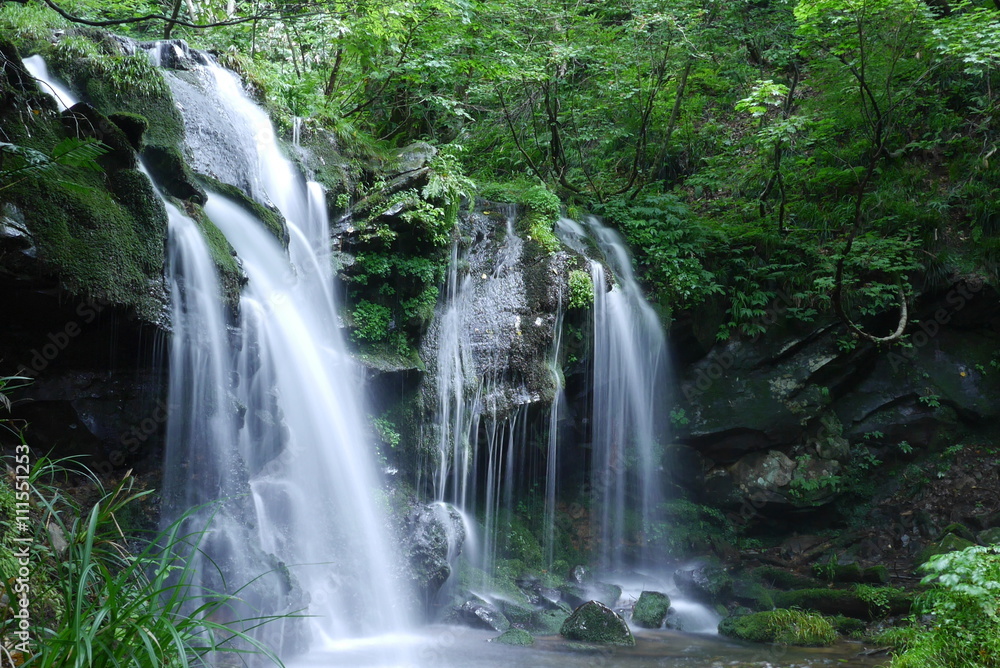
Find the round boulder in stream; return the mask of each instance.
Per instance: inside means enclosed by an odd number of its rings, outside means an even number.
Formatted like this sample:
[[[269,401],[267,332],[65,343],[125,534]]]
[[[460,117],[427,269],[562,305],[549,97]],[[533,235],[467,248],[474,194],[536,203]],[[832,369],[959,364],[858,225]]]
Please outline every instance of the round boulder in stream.
[[[670,600],[668,596],[660,592],[648,591],[643,591],[634,606],[631,619],[633,624],[646,628],[658,629],[662,626],[670,606]]]
[[[589,601],[578,607],[562,625],[560,634],[568,639],[587,642],[625,646],[635,646],[635,640],[625,620],[608,607],[598,601]]]

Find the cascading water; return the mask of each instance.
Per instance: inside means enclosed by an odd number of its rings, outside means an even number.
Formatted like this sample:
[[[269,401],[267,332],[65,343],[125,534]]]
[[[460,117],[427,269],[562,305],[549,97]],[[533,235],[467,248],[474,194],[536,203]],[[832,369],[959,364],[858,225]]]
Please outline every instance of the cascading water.
[[[236,77],[197,52],[183,52],[173,43],[154,46],[152,58],[185,55],[189,72],[186,78],[164,77],[191,99],[201,95],[201,110],[214,109],[219,115],[184,115],[188,133],[209,133],[216,138],[236,132],[246,159],[237,167],[217,153],[201,154],[199,141],[188,142],[193,161],[200,170],[245,187],[261,201],[275,204],[287,220],[288,252],[261,222],[227,199],[212,194],[204,209],[238,253],[249,282],[240,302],[234,352],[216,267],[197,223],[164,200],[169,220],[167,280],[170,284],[173,315],[165,473],[165,512],[167,522],[201,504],[219,502],[187,516],[188,527],[204,529],[199,551],[201,584],[211,591],[239,590],[240,608],[228,614],[244,616],[302,611],[314,616],[314,636],[328,639],[397,631],[407,627],[409,598],[375,498],[380,486],[355,395],[360,373],[346,353],[337,322],[325,200],[320,185],[306,182],[281,154],[267,115],[246,97]],[[65,109],[77,100],[48,76],[43,59],[34,56],[25,64]],[[284,628],[266,637],[278,647],[297,632]]]
[[[236,251],[249,281],[240,300],[237,348],[231,377],[217,391],[231,392],[243,416],[236,439],[221,443],[204,440],[212,434],[183,434],[209,450],[237,448],[248,475],[256,549],[281,561],[311,599],[307,613],[318,616],[313,629],[327,640],[397,630],[406,627],[408,597],[397,577],[399,568],[374,496],[381,489],[355,393],[361,374],[347,355],[337,322],[325,201],[319,184],[307,183],[281,154],[268,115],[249,100],[237,78],[200,53],[180,53],[196,63],[181,78],[166,70],[164,74],[181,103],[193,166],[248,191],[261,202],[275,204],[286,220],[288,252],[265,226],[240,205],[212,193],[204,209]],[[237,164],[203,149],[207,135],[215,147],[240,145],[243,158]],[[226,497],[241,493],[240,476],[224,485],[215,480],[209,494]],[[191,387],[200,381],[171,361],[178,387]],[[171,43],[155,46],[153,57],[179,56],[180,46]],[[235,551],[245,538],[239,531],[227,540]],[[168,428],[168,451],[182,446]],[[200,488],[199,480],[187,480],[184,489]]]
[[[656,314],[646,301],[636,280],[625,244],[617,234],[594,218],[588,218],[583,224],[567,219],[559,220],[557,228],[564,243],[582,253],[588,253],[590,239],[612,273],[613,287],[608,289],[609,278],[603,264],[591,260],[591,277],[594,284],[591,428],[592,455],[591,482],[593,531],[598,541],[598,568],[607,571],[620,571],[628,565],[643,567],[650,565],[651,555],[644,548],[644,537],[648,529],[659,524],[658,508],[662,501],[660,480],[662,465],[659,454],[668,434],[664,407],[670,406],[669,397],[664,396],[669,380],[669,363],[664,332]],[[642,533],[637,546],[626,545],[637,528]]]

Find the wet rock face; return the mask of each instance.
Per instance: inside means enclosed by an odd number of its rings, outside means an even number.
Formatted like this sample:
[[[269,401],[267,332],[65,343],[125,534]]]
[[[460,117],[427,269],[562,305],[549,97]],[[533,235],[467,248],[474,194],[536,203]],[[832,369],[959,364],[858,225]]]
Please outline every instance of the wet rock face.
[[[838,499],[837,481],[855,466],[858,448],[869,448],[882,462],[898,455],[897,444],[916,453],[935,451],[1000,420],[1000,376],[988,373],[1000,338],[997,316],[1000,311],[1000,295],[980,281],[961,279],[942,291],[918,297],[907,345],[882,347],[854,339],[852,347],[842,346],[846,329],[835,320],[806,325],[775,318],[762,335],[749,340],[734,340],[718,345],[681,371],[678,408],[684,410],[685,423],[675,425],[675,438],[701,456],[705,473],[701,493],[714,504],[735,508],[749,505],[757,511],[776,512],[791,508],[816,508]],[[782,303],[771,309],[780,315]]]
[[[629,646],[635,645],[635,640],[625,620],[611,609],[603,604],[596,601],[592,601],[581,604],[563,624],[560,630],[561,635],[572,640],[612,645]]]
[[[464,523],[458,510],[449,504],[435,503],[419,507],[412,511],[406,521],[403,533],[403,554],[408,558],[411,574],[418,590],[429,601],[453,572],[451,563],[461,552],[466,536]]]
[[[516,212],[511,205],[492,205],[484,202],[480,211],[463,216],[462,233],[469,242],[460,260],[457,317],[450,321],[443,316],[449,304],[441,304],[422,345],[421,356],[429,368],[424,384],[430,404],[435,401],[439,352],[443,346],[459,345],[463,351],[465,383],[466,388],[482,387],[482,404],[490,414],[508,416],[517,406],[550,401],[554,390],[547,359],[553,341],[560,294],[566,294],[566,253],[547,255],[528,263],[526,252],[527,241],[517,234],[514,223]]]

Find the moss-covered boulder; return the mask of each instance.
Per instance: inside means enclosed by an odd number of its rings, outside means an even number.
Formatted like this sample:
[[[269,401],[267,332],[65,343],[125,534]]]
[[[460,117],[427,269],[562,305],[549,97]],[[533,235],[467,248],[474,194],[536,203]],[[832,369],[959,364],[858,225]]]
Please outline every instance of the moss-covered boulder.
[[[145,135],[149,126],[148,120],[144,117],[138,114],[123,112],[119,113],[113,113],[108,116],[109,120],[113,122],[123,132],[129,143],[135,151],[140,152],[143,150],[145,143]]]
[[[673,576],[674,582],[681,592],[697,600],[707,603],[714,603],[725,597],[731,591],[732,583],[732,577],[721,564],[713,562],[707,562],[693,568],[676,570]]]
[[[157,145],[150,145],[145,148],[142,155],[145,163],[150,172],[166,193],[179,199],[203,205],[206,200],[205,190],[198,184],[197,180],[177,148]]]
[[[746,577],[771,588],[786,590],[816,588],[821,586],[821,582],[817,579],[775,566],[767,565],[752,569],[746,573]]]
[[[534,643],[534,639],[530,632],[521,629],[513,628],[503,633],[498,637],[491,639],[491,642],[495,642],[507,645],[516,646],[529,646]]]
[[[663,624],[670,606],[670,600],[668,596],[662,593],[653,591],[642,591],[633,609],[631,620],[633,624],[645,628],[660,628]]]
[[[780,608],[796,608],[814,611],[829,615],[843,615],[864,620],[874,619],[888,615],[906,614],[912,606],[912,595],[904,591],[887,587],[868,587],[851,590],[839,589],[809,589],[774,593],[774,604]]]
[[[918,553],[915,562],[918,565],[926,563],[931,557],[949,552],[966,549],[975,545],[972,541],[952,533],[947,533],[939,540],[929,545]]]
[[[136,169],[138,165],[138,158],[135,150],[125,133],[113,122],[89,104],[77,103],[62,113],[62,123],[68,134],[80,138],[92,138],[100,140],[110,150],[96,160],[106,171],[111,172],[121,169]]]
[[[820,615],[796,610],[774,610],[729,617],[722,620],[719,626],[719,633],[726,636],[753,642],[770,642],[787,645],[808,646],[825,646],[834,643],[838,636],[837,632],[829,621]]]
[[[977,541],[982,545],[989,545],[1000,544],[1000,528],[996,527],[987,529],[976,534]]]
[[[608,607],[597,601],[589,601],[580,606],[566,619],[560,630],[561,635],[572,640],[604,644],[624,646],[634,646],[635,640],[625,620]]]

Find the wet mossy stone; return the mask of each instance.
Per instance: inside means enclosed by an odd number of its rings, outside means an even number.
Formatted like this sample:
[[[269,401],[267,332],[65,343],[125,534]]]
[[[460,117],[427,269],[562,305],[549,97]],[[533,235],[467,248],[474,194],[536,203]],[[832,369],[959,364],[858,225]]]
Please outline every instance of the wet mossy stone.
[[[181,200],[186,200],[203,206],[207,199],[205,191],[198,183],[193,173],[177,148],[158,145],[149,145],[144,150],[142,156],[147,167],[162,189],[168,194]]]
[[[660,592],[650,591],[643,591],[634,606],[631,619],[632,623],[640,627],[656,629],[662,626],[670,606],[670,600],[668,596]]]
[[[224,183],[212,177],[198,173],[195,178],[206,190],[226,197],[260,220],[285,247],[288,243],[289,238],[282,215],[275,210],[269,208],[252,199],[245,193],[237,187]]]
[[[589,601],[580,606],[566,619],[560,630],[560,634],[568,639],[586,642],[624,646],[635,646],[635,640],[629,628],[624,619],[608,607],[598,601]]]
[[[975,543],[953,533],[947,533],[938,541],[930,545],[919,552],[916,559],[916,564],[919,565],[926,563],[931,557],[953,551],[962,550],[975,545]]]
[[[134,150],[140,152],[144,149],[145,135],[149,125],[148,120],[144,117],[138,114],[128,113],[113,113],[108,116],[109,120],[119,127],[125,135]]]
[[[866,629],[866,625],[862,620],[842,615],[837,615],[828,617],[828,621],[832,624],[836,631],[843,636],[856,637],[862,633]]]
[[[136,169],[138,165],[137,155],[126,135],[117,125],[90,105],[81,102],[62,112],[62,123],[68,134],[81,138],[94,138],[99,140],[109,148],[109,152],[99,157],[97,161],[106,171],[110,172],[121,169]]]
[[[516,646],[529,646],[534,643],[534,639],[530,632],[520,629],[514,628],[506,631],[499,636],[490,641],[507,645]]]
[[[756,568],[748,573],[749,578],[769,587],[786,590],[816,588],[822,585],[816,578],[801,575],[792,571],[769,565]]]
[[[1000,528],[995,527],[993,528],[987,529],[978,533],[976,537],[978,542],[983,545],[989,545],[1000,544]]]
[[[819,563],[814,565],[813,569],[816,576],[823,580],[831,582],[854,583],[864,582],[864,571],[858,563],[842,564],[832,561],[827,563]]]
[[[771,591],[758,582],[746,579],[739,579],[733,581],[732,590],[732,597],[735,601],[756,611],[769,610],[775,607]]]
[[[774,601],[777,608],[797,608],[814,611],[829,615],[836,615],[840,614],[864,620],[874,619],[887,614],[895,615],[908,613],[912,605],[913,596],[905,591],[885,587],[884,605],[865,600],[853,591],[838,589],[825,589],[819,588],[774,593]]]
[[[821,615],[795,610],[774,610],[729,617],[722,620],[719,625],[719,633],[726,636],[753,642],[803,646],[824,646],[832,644],[837,640],[838,635],[832,624]]]

